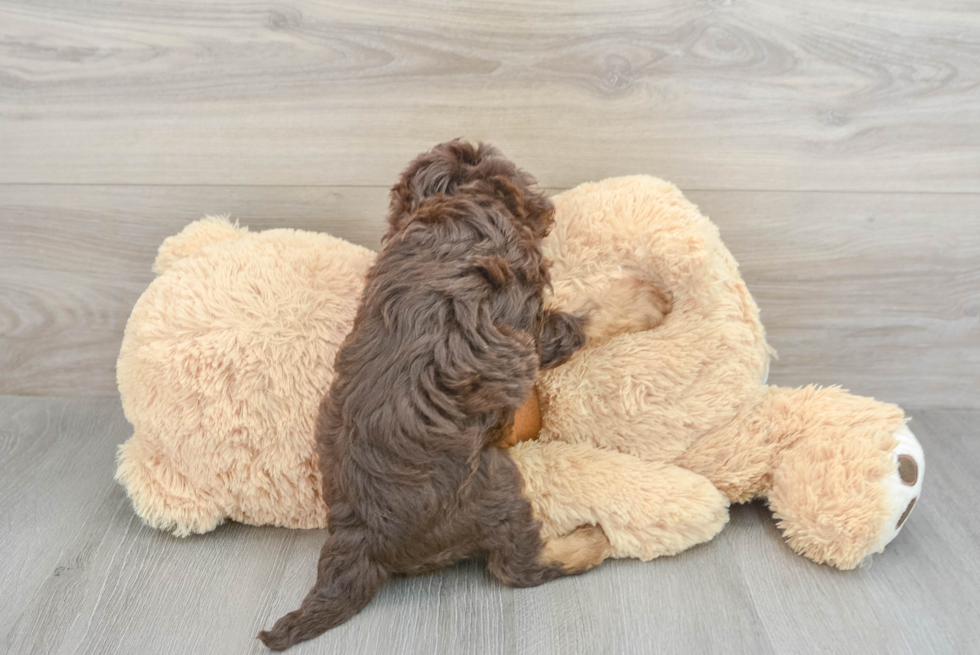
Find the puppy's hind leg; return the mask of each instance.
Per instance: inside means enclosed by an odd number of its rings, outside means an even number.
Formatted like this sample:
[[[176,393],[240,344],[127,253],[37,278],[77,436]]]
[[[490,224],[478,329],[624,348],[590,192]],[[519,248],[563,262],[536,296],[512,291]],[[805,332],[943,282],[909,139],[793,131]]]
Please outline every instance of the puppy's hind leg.
[[[583,526],[568,535],[543,540],[539,549],[523,549],[516,544],[491,552],[488,563],[489,570],[505,584],[512,587],[532,587],[560,577],[582,574],[598,565],[608,557],[612,550],[609,540],[600,526]]]
[[[612,550],[609,540],[600,525],[583,525],[570,534],[545,540],[539,559],[544,564],[560,566],[567,576],[583,573],[598,565],[608,557]]]
[[[516,587],[531,587],[564,576],[583,573],[600,564],[612,551],[611,544],[600,526],[584,526],[567,535],[544,540],[541,536],[541,524],[533,515],[531,505],[521,494],[520,475],[512,461],[502,453],[497,453],[497,473],[487,490],[486,509],[481,510],[480,516],[484,521],[485,539],[483,546],[489,554],[488,569],[506,585]]]
[[[321,552],[316,583],[302,603],[300,608],[280,618],[271,630],[259,632],[258,638],[271,650],[284,650],[295,644],[315,637],[347,621],[363,609],[373,598],[389,577],[388,571],[370,559],[357,542],[348,538],[341,532],[328,536]]]

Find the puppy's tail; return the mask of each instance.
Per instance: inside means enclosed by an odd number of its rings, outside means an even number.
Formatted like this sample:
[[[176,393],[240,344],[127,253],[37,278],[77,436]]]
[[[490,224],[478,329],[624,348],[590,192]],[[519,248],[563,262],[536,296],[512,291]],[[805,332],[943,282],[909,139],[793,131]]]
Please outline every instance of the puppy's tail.
[[[332,534],[324,545],[319,561],[317,581],[298,609],[280,618],[271,630],[259,632],[258,638],[271,650],[279,651],[287,649],[295,644],[315,637],[347,621],[363,609],[373,598],[389,577],[388,571],[370,559],[361,549],[343,548]]]

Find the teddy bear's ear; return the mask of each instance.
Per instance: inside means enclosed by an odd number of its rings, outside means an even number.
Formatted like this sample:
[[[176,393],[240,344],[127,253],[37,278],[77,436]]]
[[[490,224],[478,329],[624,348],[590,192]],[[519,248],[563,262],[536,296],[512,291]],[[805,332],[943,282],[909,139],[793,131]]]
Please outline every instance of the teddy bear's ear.
[[[176,261],[198,254],[205,248],[214,244],[227,241],[236,240],[248,233],[248,227],[239,227],[237,221],[233,224],[224,216],[215,217],[207,216],[188,225],[178,234],[165,239],[159,249],[153,268],[154,273],[160,275],[170,268]]]

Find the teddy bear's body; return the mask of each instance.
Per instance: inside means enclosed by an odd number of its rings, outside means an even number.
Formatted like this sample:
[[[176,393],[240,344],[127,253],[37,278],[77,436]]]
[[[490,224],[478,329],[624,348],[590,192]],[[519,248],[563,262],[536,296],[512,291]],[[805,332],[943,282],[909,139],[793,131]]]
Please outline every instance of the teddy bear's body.
[[[567,310],[590,310],[589,343],[565,365],[542,374],[538,384],[541,418],[539,439],[518,444],[510,451],[524,478],[526,493],[549,536],[568,533],[584,523],[602,524],[617,557],[650,558],[679,551],[713,537],[726,523],[729,503],[766,497],[792,548],[812,559],[849,569],[891,540],[920,492],[924,459],[900,408],[833,389],[788,389],[764,385],[770,354],[755,305],[717,231],[670,183],[639,175],[584,185],[556,197],[556,229],[545,245],[552,262],[553,304]],[[196,222],[161,246],[156,279],[133,310],[120,356],[118,375],[126,413],[136,432],[120,450],[119,474],[144,521],[183,534],[208,531],[224,519],[298,527],[324,526],[327,514],[317,480],[312,427],[319,399],[330,384],[332,359],[352,321],[363,278],[374,254],[332,237],[279,229],[252,235],[219,219]]]
[[[555,198],[558,220],[545,252],[553,261],[554,303],[567,309],[592,308],[588,346],[562,368],[543,373],[539,383],[544,419],[540,442],[588,444],[662,466],[655,475],[673,479],[667,493],[650,495],[647,507],[673,495],[673,503],[689,502],[693,507],[680,515],[680,525],[665,528],[675,539],[689,530],[692,536],[667,549],[655,536],[635,536],[617,555],[648,558],[687,547],[718,531],[727,519],[727,503],[766,497],[791,546],[816,561],[850,568],[891,540],[904,511],[918,495],[924,459],[898,407],[832,389],[766,387],[770,353],[755,305],[715,227],[669,183],[645,177],[626,177],[578,187]],[[660,532],[665,524],[628,518],[619,529],[609,530],[610,517],[584,513],[550,526],[561,534],[586,519],[601,523],[616,546],[615,537],[650,525]],[[912,484],[896,484],[898,454],[910,454],[920,467]],[[633,492],[625,501],[612,498],[599,505],[586,495],[581,501],[607,512],[618,505],[634,505],[639,495]],[[513,453],[519,463],[536,460],[536,446],[522,445]],[[577,485],[570,484],[560,504],[566,514]],[[554,463],[573,459],[557,451],[549,456]],[[556,507],[538,513],[551,519],[560,509]],[[549,474],[543,487],[564,476]]]
[[[158,276],[139,300],[129,318],[117,366],[117,377],[125,414],[134,427],[134,436],[120,447],[117,477],[126,487],[140,516],[150,525],[182,535],[209,532],[227,518],[249,524],[312,528],[326,526],[327,514],[312,444],[316,410],[333,377],[333,359],[353,321],[363,281],[376,253],[330,236],[292,230],[271,230],[253,235],[221,218],[196,221],[162,244],[154,269]]]

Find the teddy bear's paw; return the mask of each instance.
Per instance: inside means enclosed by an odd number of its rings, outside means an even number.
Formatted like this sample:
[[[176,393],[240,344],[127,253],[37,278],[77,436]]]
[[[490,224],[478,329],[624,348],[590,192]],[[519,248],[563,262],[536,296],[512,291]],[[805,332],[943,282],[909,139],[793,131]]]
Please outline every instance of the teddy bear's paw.
[[[896,463],[896,468],[885,480],[884,484],[889,498],[890,510],[885,519],[882,534],[881,548],[886,545],[895,538],[909,516],[920,495],[925,466],[923,449],[907,425],[902,425],[894,435],[899,443],[892,453]]]

